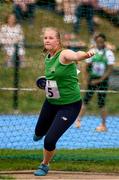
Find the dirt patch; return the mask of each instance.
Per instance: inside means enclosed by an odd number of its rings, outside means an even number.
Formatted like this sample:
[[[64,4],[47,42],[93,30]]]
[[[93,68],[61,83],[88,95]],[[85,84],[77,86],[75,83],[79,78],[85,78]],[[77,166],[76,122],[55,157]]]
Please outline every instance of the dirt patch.
[[[37,179],[50,180],[77,180],[75,179],[80,180],[119,180],[119,174],[107,174],[97,173],[99,174],[95,173],[84,173],[72,172],[54,171],[50,171],[48,175],[43,177],[37,177],[33,175],[33,171],[18,171],[16,172],[2,172],[2,175],[7,176],[5,175],[9,176],[8,175],[12,177],[16,178],[16,180],[22,180],[20,179],[28,180],[26,179],[33,180]]]

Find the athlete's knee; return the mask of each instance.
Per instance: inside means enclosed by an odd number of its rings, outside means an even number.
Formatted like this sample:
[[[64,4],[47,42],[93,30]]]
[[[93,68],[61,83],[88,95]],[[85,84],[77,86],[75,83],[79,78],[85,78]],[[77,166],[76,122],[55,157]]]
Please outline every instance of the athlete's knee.
[[[99,109],[103,109],[105,106],[105,102],[101,101],[103,102],[98,102],[98,107]]]
[[[107,110],[105,106],[106,105],[104,105],[100,107],[100,111],[101,113],[106,112],[107,112]]]
[[[37,136],[41,136],[42,138],[45,134],[45,133],[38,125],[36,125],[35,130],[35,135]]]
[[[92,97],[92,94],[91,97],[89,93],[88,93],[84,96],[83,101],[83,103],[84,105],[88,105]]]
[[[83,99],[83,104],[81,108],[81,109],[85,107],[89,104],[89,99]]]
[[[39,128],[37,125],[35,128],[35,135],[39,136],[40,135]]]
[[[100,99],[98,102],[98,107],[99,109],[103,109],[105,107],[105,103],[104,99]]]
[[[52,140],[53,139],[46,136],[44,140],[44,148],[48,151],[53,151],[54,150],[56,146],[56,142]]]

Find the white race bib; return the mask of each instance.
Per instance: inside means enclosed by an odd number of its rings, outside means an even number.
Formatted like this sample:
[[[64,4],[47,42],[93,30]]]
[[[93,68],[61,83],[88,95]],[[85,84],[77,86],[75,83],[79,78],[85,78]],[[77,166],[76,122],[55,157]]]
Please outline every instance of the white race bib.
[[[48,98],[55,99],[59,99],[60,97],[59,90],[58,89],[57,82],[53,80],[47,80],[46,83],[45,92],[46,90],[46,97]]]
[[[104,63],[95,63],[97,62],[93,63],[93,65],[92,69],[93,73],[99,76],[103,76],[103,75],[105,71],[105,67]]]

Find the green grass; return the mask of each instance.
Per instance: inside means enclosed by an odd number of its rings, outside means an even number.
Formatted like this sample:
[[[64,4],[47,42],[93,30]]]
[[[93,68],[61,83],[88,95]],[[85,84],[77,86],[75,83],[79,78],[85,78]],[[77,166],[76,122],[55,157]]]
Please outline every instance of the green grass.
[[[119,149],[87,149],[83,150],[79,149],[80,150],[58,150],[53,160],[50,165],[52,170],[77,171],[96,172],[115,172],[115,173],[119,172]],[[36,168],[41,161],[42,159],[42,151],[40,150],[13,150],[0,150],[1,157],[0,160],[0,170],[29,170],[36,169]]]
[[[5,176],[7,175],[3,176],[0,176],[0,180],[14,180],[16,179],[10,176]]]
[[[87,161],[69,162],[67,164],[67,161],[52,162],[50,165],[50,169],[53,170],[73,171],[90,172],[96,172],[113,173],[119,173],[119,161],[117,161],[113,160],[113,161],[98,162],[98,163],[94,161],[93,162]],[[41,163],[37,160],[18,160],[0,160],[0,161],[3,165],[1,170],[35,170],[38,166]]]

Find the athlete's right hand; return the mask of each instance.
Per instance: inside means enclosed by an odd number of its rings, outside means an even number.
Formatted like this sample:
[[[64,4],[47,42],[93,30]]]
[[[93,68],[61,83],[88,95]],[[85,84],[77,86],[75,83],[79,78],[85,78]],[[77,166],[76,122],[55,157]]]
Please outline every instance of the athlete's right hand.
[[[86,57],[87,59],[95,55],[95,51],[94,50],[90,50],[86,53]]]

